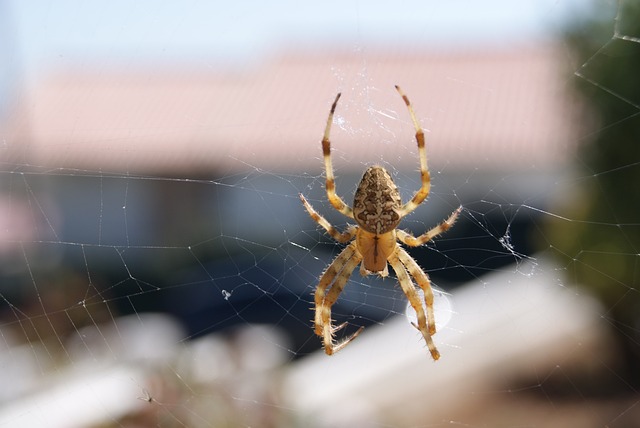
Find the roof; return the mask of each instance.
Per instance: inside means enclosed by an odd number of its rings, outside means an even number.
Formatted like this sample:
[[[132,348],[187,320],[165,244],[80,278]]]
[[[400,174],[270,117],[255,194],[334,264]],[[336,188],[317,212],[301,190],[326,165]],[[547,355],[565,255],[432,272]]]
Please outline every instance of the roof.
[[[244,70],[206,70],[186,66],[139,70],[129,66],[111,69],[85,67],[54,72],[19,98],[22,104],[15,106],[8,122],[0,130],[5,144],[0,152],[0,161],[11,164],[135,173],[159,172],[166,174],[199,169],[228,171],[259,168],[276,171],[318,171],[322,168],[320,142],[331,102],[339,90],[342,94],[331,136],[336,162],[342,169],[382,160],[397,166],[417,167],[417,156],[411,120],[393,85],[398,83],[406,92],[427,135],[427,148],[432,168],[465,169],[483,167],[509,169],[564,164],[576,141],[575,113],[579,106],[567,96],[562,58],[552,45],[482,52],[426,53],[297,53],[278,57]]]

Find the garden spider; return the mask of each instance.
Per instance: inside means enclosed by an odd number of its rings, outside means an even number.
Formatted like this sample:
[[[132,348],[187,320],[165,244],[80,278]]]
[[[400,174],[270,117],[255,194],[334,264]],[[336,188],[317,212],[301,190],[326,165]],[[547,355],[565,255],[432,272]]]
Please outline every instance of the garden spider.
[[[436,331],[433,303],[433,293],[428,276],[411,256],[398,244],[398,240],[411,248],[420,246],[452,227],[462,209],[461,205],[445,221],[423,234],[417,237],[408,232],[396,229],[401,219],[413,211],[427,198],[430,188],[430,174],[428,170],[424,136],[409,100],[397,84],[396,89],[403,99],[408,109],[415,128],[420,162],[421,186],[409,202],[402,204],[399,192],[389,173],[381,166],[371,166],[365,172],[355,192],[353,208],[349,207],[336,193],[331,157],[329,136],[335,109],[341,94],[337,94],[330,111],[322,141],[323,154],[326,173],[326,188],[328,200],[335,209],[344,215],[355,220],[358,225],[350,225],[345,232],[340,232],[315,210],[301,193],[300,198],[312,219],[328,232],[332,238],[341,243],[349,243],[323,273],[315,292],[315,333],[322,338],[326,354],[331,355],[345,347],[363,330],[363,326],[350,336],[337,343],[332,339],[335,333],[346,326],[346,322],[333,328],[331,318],[331,307],[337,300],[354,269],[361,263],[360,271],[361,275],[377,274],[382,277],[388,276],[388,262],[395,272],[399,283],[417,315],[417,324],[411,323],[423,336],[433,359],[438,360],[440,356],[432,338]],[[411,277],[423,291],[426,308],[425,312]]]

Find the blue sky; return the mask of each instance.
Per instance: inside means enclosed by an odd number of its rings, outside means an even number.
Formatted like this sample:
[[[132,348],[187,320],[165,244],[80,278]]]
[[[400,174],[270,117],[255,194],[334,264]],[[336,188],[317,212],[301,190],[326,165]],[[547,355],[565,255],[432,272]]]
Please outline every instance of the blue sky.
[[[312,1],[290,0],[271,2],[231,1],[226,2],[206,1],[119,0],[101,1],[66,0],[9,0],[2,14],[8,14],[14,33],[12,40],[26,65],[33,65],[65,56],[81,60],[106,57],[145,60],[214,58],[245,59],[266,54],[285,45],[363,45],[367,46],[409,44],[462,46],[485,43],[504,42],[543,37],[549,34],[549,25],[563,18],[574,4],[575,0],[456,0],[391,2],[387,1],[344,1],[336,0]]]

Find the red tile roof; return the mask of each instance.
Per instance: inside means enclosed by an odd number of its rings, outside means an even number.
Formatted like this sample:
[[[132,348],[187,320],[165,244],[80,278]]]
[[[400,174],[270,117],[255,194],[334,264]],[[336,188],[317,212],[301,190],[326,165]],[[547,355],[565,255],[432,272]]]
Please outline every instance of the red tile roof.
[[[576,142],[576,112],[580,107],[566,95],[566,71],[556,48],[545,46],[497,51],[443,54],[328,54],[283,56],[249,70],[223,72],[186,68],[134,70],[127,66],[117,70],[79,68],[51,75],[22,98],[23,104],[15,107],[10,122],[2,127],[4,145],[0,150],[0,161],[48,167],[64,167],[117,172],[177,172],[197,169],[231,171],[244,168],[317,173],[322,168],[320,142],[330,104],[338,90],[344,92],[337,109],[332,136],[336,167],[362,169],[362,164],[383,161],[395,166],[417,168],[416,150],[410,118],[393,85],[398,83],[406,91],[427,134],[427,147],[432,168],[462,169],[477,168],[519,169],[525,167],[564,164]]]

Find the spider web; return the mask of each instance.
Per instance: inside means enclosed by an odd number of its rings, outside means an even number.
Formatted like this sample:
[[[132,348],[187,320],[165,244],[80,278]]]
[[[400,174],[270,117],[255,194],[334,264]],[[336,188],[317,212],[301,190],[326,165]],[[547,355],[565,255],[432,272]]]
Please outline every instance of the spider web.
[[[638,52],[637,11],[632,1],[594,3],[589,10],[569,2],[547,3],[542,18],[571,36],[539,35],[531,24],[515,20],[508,4],[496,1],[484,6],[487,22],[501,23],[511,36],[478,25],[475,11],[434,2],[413,17],[378,3],[324,6],[308,14],[294,6],[268,11],[236,2],[225,11],[176,12],[171,2],[128,11],[125,18],[102,7],[91,8],[70,2],[33,11],[11,3],[6,8],[2,54],[10,67],[0,73],[0,309],[0,426],[591,426],[632,426],[640,414],[638,355],[638,224],[634,180],[640,160],[630,143],[609,155],[607,135],[632,135],[640,106],[636,87],[622,83]],[[393,275],[385,279],[354,274],[332,311],[336,324],[347,322],[346,335],[366,326],[358,338],[336,356],[325,356],[311,326],[314,290],[320,274],[343,247],[329,239],[306,214],[297,197],[302,192],[322,215],[341,230],[348,222],[326,202],[320,140],[334,91],[343,92],[334,120],[332,146],[338,193],[349,202],[364,168],[378,162],[390,171],[406,201],[419,186],[418,158],[412,123],[393,87],[401,82],[425,130],[433,185],[429,199],[400,225],[418,235],[442,221],[461,203],[464,209],[456,226],[424,247],[408,251],[429,274],[436,290],[437,345],[443,357],[434,364],[412,323],[415,317]],[[535,85],[535,60],[518,69],[504,62],[504,78],[492,80],[484,74],[494,52],[521,51],[531,60],[538,52],[530,46],[553,44],[558,78],[545,81],[542,91],[566,100],[570,114],[554,111],[540,134],[541,115],[524,119],[517,112],[540,112],[546,105],[528,93],[502,94],[512,78]],[[143,112],[111,101],[133,89],[152,99]],[[239,36],[238,26],[268,13],[279,32],[262,23],[254,38]],[[51,29],[51,39],[29,55],[30,25]],[[65,13],[78,18],[70,31],[56,39],[56,28]],[[97,99],[99,120],[72,106]],[[217,16],[201,35],[193,14]],[[630,188],[622,203],[614,194],[622,178]],[[166,26],[157,40],[144,32],[159,22]],[[30,55],[45,58],[50,71],[35,74],[38,63]],[[578,23],[590,20],[598,27],[587,36]],[[141,66],[136,58],[142,53],[160,60]],[[446,68],[462,58],[471,58],[471,66]],[[178,88],[168,99],[154,98],[173,85]],[[221,77],[222,83],[204,78],[201,69]],[[104,86],[86,79],[87,75],[111,80]],[[219,56],[201,58],[202,50],[220,51]],[[587,38],[581,52],[570,43]],[[307,29],[301,30],[297,14],[304,14]],[[495,118],[491,102],[504,107]],[[201,92],[205,86],[218,84],[213,92]],[[251,80],[252,72],[269,77]],[[222,97],[222,107],[208,98]],[[610,105],[609,117],[598,109]]]

